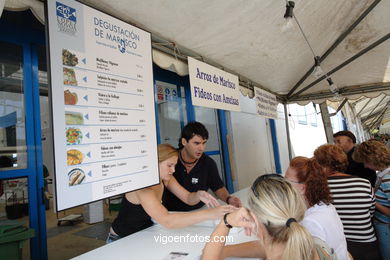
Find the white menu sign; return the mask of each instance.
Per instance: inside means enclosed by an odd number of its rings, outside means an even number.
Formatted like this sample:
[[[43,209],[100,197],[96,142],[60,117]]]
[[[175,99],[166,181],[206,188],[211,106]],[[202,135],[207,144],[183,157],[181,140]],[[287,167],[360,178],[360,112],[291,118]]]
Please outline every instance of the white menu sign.
[[[268,92],[264,90],[259,88],[255,88],[255,96],[257,111],[258,114],[265,117],[273,119],[277,119],[278,115],[277,114],[277,108],[278,102],[275,95]]]
[[[241,111],[239,102],[240,96],[238,76],[231,74],[190,57],[188,57],[189,74],[191,89],[191,96],[193,105],[208,107],[218,109],[237,111]]]
[[[51,95],[54,141],[56,197],[58,211],[159,183],[156,131],[151,48],[151,37],[149,33],[75,1],[65,0],[56,1],[51,0],[47,2],[51,81]]]

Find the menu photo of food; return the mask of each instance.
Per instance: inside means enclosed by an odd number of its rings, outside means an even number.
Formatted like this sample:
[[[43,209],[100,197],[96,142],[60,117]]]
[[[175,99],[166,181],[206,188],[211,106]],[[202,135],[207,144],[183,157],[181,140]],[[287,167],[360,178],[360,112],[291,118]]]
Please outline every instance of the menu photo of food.
[[[78,101],[78,98],[77,93],[69,91],[71,90],[68,90],[68,89],[64,91],[64,101],[65,105],[76,105]]]
[[[78,60],[77,56],[73,53],[66,49],[63,49],[62,52],[62,61],[63,65],[70,66],[76,66],[78,64]]]
[[[66,85],[71,85],[76,86],[78,85],[76,77],[76,73],[75,73],[74,69],[70,68],[65,68],[64,66],[63,71],[63,83]]]
[[[83,114],[78,112],[65,111],[65,124],[68,125],[83,125],[84,123],[84,121]]]
[[[78,168],[74,168],[76,169],[72,169],[68,174],[69,182],[69,186],[72,186],[80,184],[85,180],[85,174],[83,170]]]
[[[71,149],[67,151],[67,165],[71,166],[72,165],[77,165],[82,163],[84,158],[84,156],[82,152],[76,149]]]
[[[67,145],[71,145],[80,144],[82,140],[83,136],[81,130],[78,128],[70,127],[66,129],[66,139]]]

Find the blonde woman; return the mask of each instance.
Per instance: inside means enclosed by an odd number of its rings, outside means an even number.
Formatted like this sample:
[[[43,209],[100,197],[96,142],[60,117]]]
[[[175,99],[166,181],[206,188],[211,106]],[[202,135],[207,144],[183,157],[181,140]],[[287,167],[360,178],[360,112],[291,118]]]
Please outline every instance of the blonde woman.
[[[205,191],[189,192],[180,185],[172,175],[174,171],[178,158],[178,151],[169,144],[158,144],[159,169],[161,182],[154,186],[127,193],[122,200],[121,210],[112,225],[107,239],[107,243],[114,241],[126,236],[144,229],[153,225],[152,218],[166,228],[182,228],[206,220],[221,218],[224,214],[232,211],[235,208],[231,206],[220,206],[216,199]],[[195,205],[201,201],[211,208],[194,212],[175,213],[171,213],[161,204],[162,195],[165,188],[169,189],[173,193],[184,202],[190,205]]]
[[[374,224],[379,242],[379,246],[382,254],[382,259],[390,259],[390,148],[378,141],[374,140],[370,140],[365,142],[364,142],[357,146],[353,155],[352,156],[355,161],[363,163],[365,167],[373,170],[378,171],[375,186],[376,206],[376,210],[374,214]]]
[[[322,241],[320,245],[316,244],[309,232],[299,223],[303,219],[306,208],[301,195],[282,176],[275,174],[269,174],[258,177],[250,189],[248,202],[250,210],[243,208],[229,214],[225,214],[224,218],[211,235],[210,241],[219,241],[219,239],[213,239],[219,236],[226,236],[232,226],[245,228],[247,234],[254,233],[260,240],[224,247],[224,242],[210,242],[205,245],[202,260],[217,259],[223,259],[226,257],[246,257],[268,259],[280,259],[284,260],[291,259],[309,260],[316,259],[333,259],[330,253],[330,249]]]

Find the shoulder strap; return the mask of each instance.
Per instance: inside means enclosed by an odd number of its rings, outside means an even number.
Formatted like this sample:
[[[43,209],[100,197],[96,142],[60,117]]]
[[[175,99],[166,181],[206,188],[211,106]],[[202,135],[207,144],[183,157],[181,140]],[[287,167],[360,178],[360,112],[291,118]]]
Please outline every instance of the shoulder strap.
[[[375,182],[375,187],[374,191],[376,192],[381,184],[382,183],[382,179],[384,175],[388,174],[390,171],[390,167],[389,167],[383,171],[378,173],[377,175],[376,184]]]
[[[337,260],[337,256],[333,248],[331,248],[322,240],[316,237],[314,237],[314,244],[315,248],[320,260]]]

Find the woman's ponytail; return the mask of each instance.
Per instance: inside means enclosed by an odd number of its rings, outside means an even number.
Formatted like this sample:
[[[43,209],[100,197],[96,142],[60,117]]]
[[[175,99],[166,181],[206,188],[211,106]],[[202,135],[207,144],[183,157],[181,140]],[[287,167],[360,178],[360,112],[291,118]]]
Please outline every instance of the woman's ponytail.
[[[272,175],[265,175],[258,178],[254,183],[249,194],[248,201],[249,207],[256,216],[258,221],[263,224],[273,243],[283,243],[285,247],[282,257],[283,260],[297,259],[301,260],[312,260],[314,249],[314,243],[312,238],[308,231],[298,223],[303,220],[306,207],[302,197],[295,189],[292,185],[280,176]]]
[[[288,228],[286,225],[287,239],[285,249],[282,258],[284,260],[296,259],[305,260],[313,260],[313,252],[314,244],[313,239],[309,232],[300,224],[297,222],[291,222]]]

